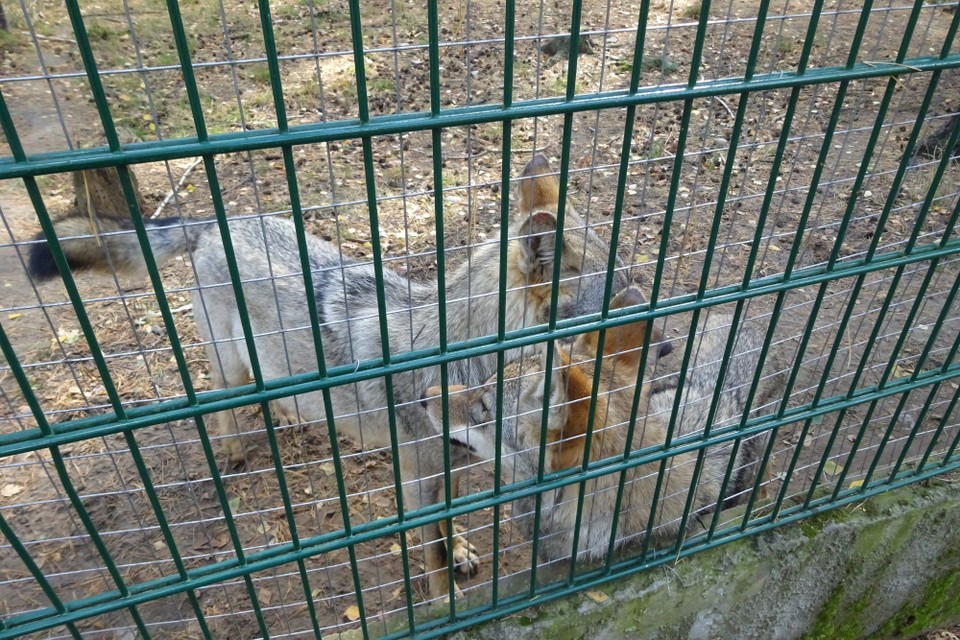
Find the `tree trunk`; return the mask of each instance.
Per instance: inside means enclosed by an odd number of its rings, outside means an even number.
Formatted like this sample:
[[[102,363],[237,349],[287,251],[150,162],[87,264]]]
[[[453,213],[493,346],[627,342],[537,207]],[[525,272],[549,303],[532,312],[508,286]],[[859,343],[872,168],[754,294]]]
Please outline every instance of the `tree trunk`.
[[[123,192],[116,169],[112,167],[108,167],[73,173],[73,180],[75,196],[75,205],[79,212],[87,216],[94,214],[112,217],[126,217],[131,214],[129,206]],[[135,174],[129,170],[129,174],[137,200],[140,216],[144,215],[144,203]]]

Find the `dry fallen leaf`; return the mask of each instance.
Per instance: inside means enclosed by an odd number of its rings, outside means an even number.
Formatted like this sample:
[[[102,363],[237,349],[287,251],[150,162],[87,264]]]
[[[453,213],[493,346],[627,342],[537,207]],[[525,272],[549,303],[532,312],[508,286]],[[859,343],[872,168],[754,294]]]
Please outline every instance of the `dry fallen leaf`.
[[[0,488],[0,496],[7,498],[12,497],[18,494],[23,490],[23,486],[16,484],[8,484]]]
[[[857,481],[853,481],[849,484],[849,488],[854,488],[861,487],[863,484],[863,480],[855,480]]]
[[[330,476],[334,475],[335,471],[335,467],[333,462],[326,462],[319,465],[320,470],[326,474],[324,475]]]
[[[585,595],[595,602],[601,604],[606,601],[609,600],[609,596],[605,593],[600,591],[587,591]]]
[[[359,609],[357,605],[352,605],[343,612],[343,616],[348,620],[352,622],[356,621],[360,618],[360,614]]]
[[[273,594],[272,591],[266,588],[262,588],[257,593],[259,601],[265,606],[270,606],[272,599]]]
[[[842,468],[833,461],[827,461],[824,465],[824,473],[830,476],[834,476],[839,474],[841,472]]]
[[[391,553],[395,555],[401,554],[402,550],[402,548],[399,544],[395,543],[393,543],[390,548]]]

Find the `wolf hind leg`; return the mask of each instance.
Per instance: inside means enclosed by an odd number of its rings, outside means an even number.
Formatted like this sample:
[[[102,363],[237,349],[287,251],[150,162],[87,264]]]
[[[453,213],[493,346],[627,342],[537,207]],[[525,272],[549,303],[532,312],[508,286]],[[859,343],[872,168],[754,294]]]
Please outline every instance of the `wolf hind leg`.
[[[208,345],[207,350],[210,363],[210,375],[213,388],[224,389],[249,383],[252,379],[249,369],[237,353],[228,345],[217,348],[213,345]],[[213,414],[215,432],[219,439],[219,446],[226,455],[230,464],[235,466],[244,463],[246,459],[246,447],[237,418],[236,409],[217,412]]]

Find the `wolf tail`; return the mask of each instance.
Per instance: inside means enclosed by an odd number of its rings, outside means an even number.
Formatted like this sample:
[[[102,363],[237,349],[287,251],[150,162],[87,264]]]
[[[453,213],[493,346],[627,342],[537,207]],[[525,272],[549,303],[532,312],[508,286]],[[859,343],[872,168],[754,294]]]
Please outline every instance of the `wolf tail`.
[[[95,222],[86,216],[74,215],[54,223],[54,231],[67,262],[72,270],[93,270],[107,273],[114,272],[126,275],[140,275],[146,273],[146,261],[131,219],[120,216],[99,216]],[[144,224],[155,261],[158,266],[194,248],[200,235],[209,230],[209,224],[183,224],[181,218],[168,218],[156,221],[144,220]],[[28,258],[28,269],[31,276],[40,281],[57,277],[59,273],[50,245],[44,233],[40,232],[34,239],[35,243],[31,245]]]

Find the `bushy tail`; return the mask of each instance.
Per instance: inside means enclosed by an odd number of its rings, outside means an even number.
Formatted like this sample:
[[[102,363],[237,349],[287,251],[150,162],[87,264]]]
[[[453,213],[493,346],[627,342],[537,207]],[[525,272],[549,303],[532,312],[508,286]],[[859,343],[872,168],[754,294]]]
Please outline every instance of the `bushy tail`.
[[[91,270],[129,275],[138,275],[146,273],[146,262],[131,220],[125,217],[110,217],[98,216],[95,224],[89,217],[74,215],[54,223],[54,230],[71,270]],[[180,217],[153,221],[143,220],[155,261],[159,266],[176,256],[193,249],[200,234],[210,229],[209,225],[183,225]],[[29,249],[28,268],[31,277],[43,281],[60,275],[45,236],[42,231],[34,238],[36,242]]]

